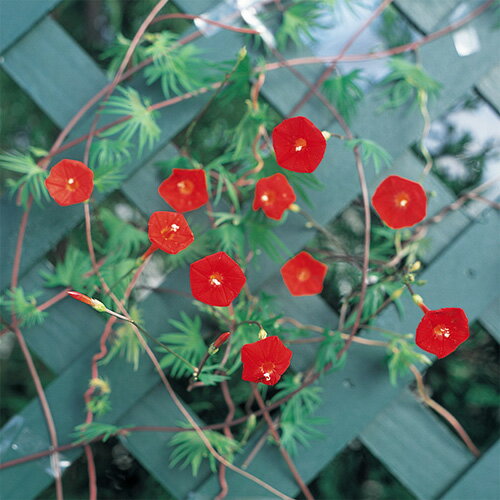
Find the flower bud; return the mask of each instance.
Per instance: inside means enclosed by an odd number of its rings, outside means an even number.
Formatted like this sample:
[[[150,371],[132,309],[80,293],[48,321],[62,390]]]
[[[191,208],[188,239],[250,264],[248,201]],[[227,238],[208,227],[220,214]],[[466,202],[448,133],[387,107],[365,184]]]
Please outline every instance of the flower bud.
[[[261,328],[259,331],[258,336],[259,340],[262,340],[266,338],[267,336],[267,331],[265,329]]]
[[[327,141],[331,138],[332,134],[330,132],[326,131],[323,131],[321,132],[326,141]]]
[[[416,305],[419,306],[424,313],[424,314],[428,312],[430,310],[429,309],[424,303],[423,299],[420,295],[416,294],[413,294],[412,297],[413,300]]]
[[[68,291],[67,294],[73,298],[82,302],[90,306],[99,312],[103,312],[108,311],[106,307],[103,303],[96,299],[94,299],[83,294],[75,291]]]
[[[295,203],[292,203],[288,208],[290,211],[298,213],[301,210],[299,205]]]
[[[422,266],[420,261],[416,261],[416,262],[412,264],[409,270],[411,272],[415,272],[420,270]]]
[[[390,296],[390,299],[394,301],[401,297],[404,291],[404,287],[401,287],[401,288],[394,290]]]
[[[102,394],[107,394],[111,392],[111,389],[109,383],[103,379],[98,377],[96,378],[92,378],[89,383],[90,387],[97,388],[99,389]]]
[[[208,351],[209,355],[212,355],[218,352],[219,348],[228,340],[231,335],[231,332],[226,332],[224,333],[223,333],[209,346]]]

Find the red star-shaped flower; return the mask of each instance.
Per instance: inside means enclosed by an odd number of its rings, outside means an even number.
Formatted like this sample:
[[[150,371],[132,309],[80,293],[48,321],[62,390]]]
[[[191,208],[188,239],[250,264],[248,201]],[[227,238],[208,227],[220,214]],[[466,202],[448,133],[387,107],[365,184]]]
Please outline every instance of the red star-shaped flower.
[[[253,203],[253,210],[262,209],[267,217],[277,220],[280,220],[283,214],[297,198],[292,187],[285,176],[281,173],[277,173],[272,176],[260,179],[256,182],[255,193]]]
[[[384,180],[377,188],[372,198],[372,202],[373,206],[380,217],[390,228],[396,229],[413,226],[425,218],[426,212],[427,197],[423,188],[420,184],[396,175],[391,175]]]
[[[290,292],[294,296],[302,296],[319,294],[323,288],[323,282],[328,269],[326,265],[315,259],[307,251],[302,251],[283,265],[280,271],[285,284]]]
[[[323,158],[326,147],[326,140],[322,133],[311,121],[304,117],[299,116],[287,119],[274,128],[272,135],[273,146],[276,156],[277,163],[282,167],[289,170],[297,172],[308,173],[313,172],[318,166]]]
[[[192,293],[195,299],[207,304],[214,306],[228,306],[239,294],[246,281],[246,277],[238,264],[231,257],[222,251],[203,258],[191,264],[190,269],[190,281]]]
[[[469,338],[469,333],[468,320],[464,311],[460,308],[443,308],[438,310],[427,310],[424,315],[417,328],[415,340],[416,344],[422,349],[437,356],[439,358],[443,358],[456,350],[459,345]]]
[[[174,168],[171,175],[160,184],[158,191],[161,197],[178,212],[185,212],[197,209],[207,203],[208,199],[208,195],[205,170],[199,169],[182,169]]]
[[[242,380],[258,383],[259,382],[269,385],[275,385],[289,366],[292,356],[292,351],[285,346],[277,336],[271,336],[256,342],[244,345],[241,350],[241,360],[243,364]]]
[[[89,199],[92,193],[94,185],[93,182],[94,175],[93,171],[80,161],[64,159],[52,167],[48,176],[45,181],[46,187],[51,197],[61,206],[67,206],[83,202]]]
[[[194,240],[194,236],[186,220],[182,214],[176,212],[158,211],[153,213],[150,217],[148,225],[148,235],[153,247],[148,250],[147,255],[158,249],[170,254],[176,254],[190,245]]]

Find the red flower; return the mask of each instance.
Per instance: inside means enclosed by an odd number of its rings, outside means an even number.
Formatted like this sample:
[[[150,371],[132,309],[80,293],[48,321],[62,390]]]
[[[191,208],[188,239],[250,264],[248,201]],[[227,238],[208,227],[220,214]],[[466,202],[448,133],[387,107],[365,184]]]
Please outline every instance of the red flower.
[[[396,175],[391,175],[384,180],[377,188],[372,198],[372,203],[376,211],[382,220],[391,228],[396,229],[413,226],[425,218],[427,198],[424,190],[420,184]]]
[[[186,248],[194,241],[194,236],[186,220],[183,215],[176,212],[158,211],[153,213],[150,217],[148,225],[148,236],[153,246],[148,251],[143,258],[158,249],[170,254],[176,254]]]
[[[323,282],[328,269],[326,265],[315,259],[307,251],[302,251],[283,265],[280,271],[286,286],[292,295],[297,296],[315,295],[321,292],[323,288]]]
[[[326,147],[326,140],[322,133],[311,121],[304,117],[299,116],[285,120],[275,127],[272,134],[273,147],[276,155],[277,163],[282,167],[295,172],[305,172],[309,173],[314,171],[320,163],[323,158]]]
[[[158,191],[161,197],[178,212],[185,212],[197,209],[208,202],[208,195],[205,171],[200,169],[182,169],[174,168],[171,175],[160,184]]]
[[[261,382],[267,385],[275,385],[279,380],[281,376],[289,367],[292,356],[292,351],[285,346],[277,336],[271,336],[256,342],[244,345],[241,350],[241,360],[243,364],[242,380],[258,383]]]
[[[296,199],[294,191],[284,174],[278,173],[268,177],[258,180],[256,184],[253,205],[253,210],[257,210],[261,207],[266,216],[273,219],[280,220],[283,214]]]
[[[64,159],[52,167],[48,176],[45,182],[46,187],[51,197],[61,206],[67,206],[83,202],[89,199],[93,190],[93,179],[94,175],[93,171],[80,161]]]
[[[207,304],[214,306],[228,306],[239,294],[246,281],[246,277],[238,264],[225,253],[221,251],[203,258],[191,264],[190,269],[190,281],[192,293],[195,299]]]
[[[464,311],[460,308],[445,308],[437,310],[429,310],[425,308],[425,314],[418,326],[416,332],[415,343],[422,349],[430,353],[434,354],[439,358],[443,358],[451,353],[462,343],[469,338],[469,332],[468,321]]]

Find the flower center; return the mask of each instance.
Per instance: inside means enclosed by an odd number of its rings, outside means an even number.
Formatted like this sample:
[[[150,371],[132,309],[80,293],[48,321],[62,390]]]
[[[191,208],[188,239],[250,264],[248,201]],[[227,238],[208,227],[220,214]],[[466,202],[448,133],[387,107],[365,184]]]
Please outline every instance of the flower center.
[[[223,277],[221,273],[217,272],[214,273],[209,276],[209,281],[210,285],[215,286],[221,286],[223,281]]]
[[[395,202],[398,207],[405,208],[408,204],[410,200],[408,195],[404,192],[400,192],[402,193],[398,193],[395,197]]]
[[[166,239],[171,239],[174,237],[176,232],[180,229],[180,226],[174,223],[170,224],[172,225],[163,228],[160,232],[161,235]]]
[[[301,150],[307,146],[307,141],[303,138],[297,138],[295,142],[295,150],[296,152],[300,152]]]
[[[267,191],[263,193],[260,198],[262,202],[265,206],[268,206],[273,204],[275,199],[275,193],[271,191]]]
[[[304,268],[302,270],[301,268],[297,274],[297,279],[301,282],[303,282],[309,279],[311,275],[311,273],[308,269]]]
[[[194,183],[189,180],[183,180],[177,183],[177,187],[180,193],[184,195],[188,195],[192,193],[194,189]]]
[[[66,189],[69,191],[73,192],[77,190],[79,185],[77,181],[73,178],[70,178],[67,180]]]
[[[443,336],[445,337],[443,338],[449,338],[451,334],[449,328],[443,325],[439,325],[435,327],[434,327],[433,331],[435,335],[440,337]]]
[[[275,364],[271,362],[266,362],[261,365],[261,370],[263,374],[263,378],[267,381],[271,381],[271,375],[274,371],[275,367]]]

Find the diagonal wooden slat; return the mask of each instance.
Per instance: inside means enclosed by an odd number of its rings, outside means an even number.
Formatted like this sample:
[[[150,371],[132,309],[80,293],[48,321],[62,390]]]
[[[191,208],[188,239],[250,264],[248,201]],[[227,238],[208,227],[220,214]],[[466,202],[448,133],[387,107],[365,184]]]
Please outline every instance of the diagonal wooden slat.
[[[498,473],[500,462],[500,441],[497,441],[466,473],[457,478],[456,483],[442,496],[442,500],[461,500],[468,499],[495,500],[499,498],[500,494],[500,477]]]
[[[9,46],[17,42],[19,38],[31,29],[34,24],[50,12],[62,0],[46,0],[42,1],[34,0],[2,0],[0,3],[0,54],[4,52]]]
[[[435,498],[443,490],[443,486],[454,482],[455,478],[475,460],[473,456],[456,436],[429,410],[419,403],[411,393],[403,391],[400,396],[384,409],[360,434],[360,439],[417,498],[424,500]]]

